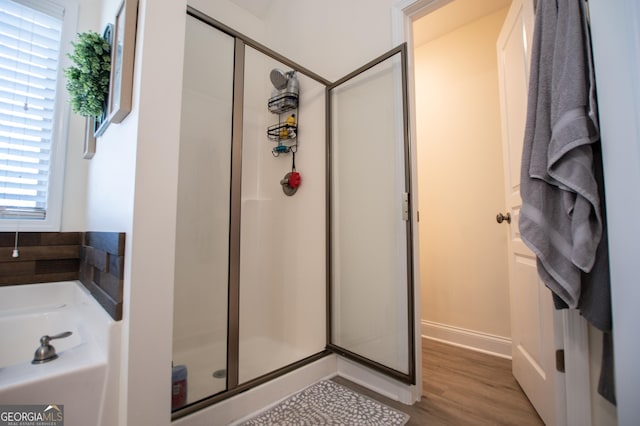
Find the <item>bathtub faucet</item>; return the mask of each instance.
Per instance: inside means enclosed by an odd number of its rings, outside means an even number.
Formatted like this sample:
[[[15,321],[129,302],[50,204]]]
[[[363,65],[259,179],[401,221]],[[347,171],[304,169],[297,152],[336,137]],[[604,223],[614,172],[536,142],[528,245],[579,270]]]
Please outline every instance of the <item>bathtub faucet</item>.
[[[48,343],[52,340],[69,337],[72,333],[71,331],[67,331],[62,333],[52,336],[45,335],[40,338],[40,347],[35,351],[34,358],[32,361],[32,364],[40,364],[48,362],[58,358],[58,357],[53,346]]]

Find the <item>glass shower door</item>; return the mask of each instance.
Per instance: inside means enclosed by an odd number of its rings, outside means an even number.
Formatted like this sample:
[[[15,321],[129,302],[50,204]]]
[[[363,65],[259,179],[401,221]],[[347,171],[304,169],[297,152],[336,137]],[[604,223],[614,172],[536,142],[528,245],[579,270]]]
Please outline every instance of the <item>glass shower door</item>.
[[[408,383],[414,383],[413,302],[410,207],[409,202],[410,179],[406,85],[406,48],[402,45],[328,87],[330,115],[329,166],[329,239],[331,316],[329,347],[336,352]]]
[[[176,238],[173,350],[173,391],[178,401],[172,404],[175,419],[271,380],[326,356],[326,267],[324,238],[325,234],[325,152],[326,80],[192,8],[188,8],[184,60]],[[282,111],[271,111],[269,101],[275,87],[270,75],[273,70],[296,71],[299,93],[296,115],[296,151],[278,152],[267,129],[283,120]],[[281,179],[295,167],[305,177],[302,189],[292,196],[284,191]]]
[[[174,302],[173,357],[173,410],[223,391],[227,389],[226,371],[227,367],[227,303],[228,299],[230,182],[231,170],[233,80],[234,72],[234,42],[233,38],[189,16],[186,28],[179,163]]]

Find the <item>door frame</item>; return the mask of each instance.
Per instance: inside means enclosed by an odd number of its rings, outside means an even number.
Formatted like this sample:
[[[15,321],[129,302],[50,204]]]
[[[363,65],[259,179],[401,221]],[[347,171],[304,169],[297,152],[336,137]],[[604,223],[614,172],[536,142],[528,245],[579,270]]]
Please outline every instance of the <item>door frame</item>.
[[[602,0],[589,0],[589,6],[596,77],[600,91],[598,95],[600,128],[603,141],[611,141],[602,145],[609,239],[613,332],[615,339],[616,396],[618,425],[634,424],[640,416],[640,406],[637,402],[637,396],[640,392],[640,369],[637,364],[637,354],[640,349],[637,328],[638,317],[637,304],[640,299],[640,287],[631,284],[637,281],[638,268],[637,263],[638,239],[640,224],[633,219],[640,214],[640,194],[636,191],[628,191],[629,182],[637,182],[640,178],[640,164],[638,160],[640,148],[640,86],[636,77],[640,71],[640,4],[635,0],[624,0],[613,2]]]
[[[566,413],[567,425],[591,426],[591,390],[589,360],[588,323],[574,310],[566,310],[562,312],[563,342],[566,369],[565,374]],[[414,153],[417,148],[415,103],[414,47],[412,33],[412,25],[415,20],[424,16],[455,0],[397,0],[392,7],[392,40],[393,44],[407,43],[408,49],[407,55],[408,67],[407,73],[409,88],[409,112],[411,149]],[[413,191],[414,197],[412,201],[415,211],[419,211],[417,196],[417,191]],[[415,157],[412,164],[412,173],[418,173]],[[419,248],[414,248],[414,256],[419,256]],[[420,240],[414,234],[415,245]],[[417,175],[412,181],[417,182]],[[419,232],[416,225],[414,232]]]

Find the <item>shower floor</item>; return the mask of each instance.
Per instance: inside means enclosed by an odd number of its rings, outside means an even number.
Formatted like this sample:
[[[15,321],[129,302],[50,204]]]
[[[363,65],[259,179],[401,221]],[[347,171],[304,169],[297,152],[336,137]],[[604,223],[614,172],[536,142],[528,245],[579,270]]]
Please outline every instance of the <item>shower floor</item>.
[[[210,343],[180,351],[174,351],[174,365],[178,365],[182,364],[187,366],[187,404],[195,402],[206,397],[220,392],[226,389],[226,378],[214,378],[213,373],[222,369],[226,369],[226,342],[221,343]]]
[[[226,342],[210,343],[180,351],[174,351],[174,365],[186,364],[188,373],[187,384],[187,405],[223,391],[226,389],[226,375],[220,378],[214,377],[214,373],[227,369],[226,356]],[[240,346],[239,363],[239,382],[243,383],[256,378],[306,357],[323,349],[308,351],[293,347],[289,344],[263,337],[258,337],[242,341]]]

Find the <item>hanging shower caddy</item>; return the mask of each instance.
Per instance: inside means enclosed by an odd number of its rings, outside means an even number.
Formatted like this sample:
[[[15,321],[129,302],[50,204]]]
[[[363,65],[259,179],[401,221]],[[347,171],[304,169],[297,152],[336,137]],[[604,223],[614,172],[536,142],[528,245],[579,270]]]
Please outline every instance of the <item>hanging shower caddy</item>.
[[[297,149],[297,134],[298,114],[297,114],[299,95],[299,85],[295,71],[284,72],[278,69],[273,69],[270,74],[270,78],[274,88],[267,104],[269,112],[278,115],[278,122],[268,127],[267,134],[269,140],[277,143],[272,152],[276,157],[283,153],[288,153]]]
[[[279,181],[284,193],[289,196],[295,194],[301,183],[301,175],[296,171],[295,162],[295,156],[298,145],[298,116],[299,84],[295,71],[284,72],[278,69],[273,69],[269,75],[274,88],[267,104],[269,111],[278,116],[278,122],[268,127],[267,134],[269,140],[278,143],[272,150],[273,157],[277,157],[281,154],[292,153],[292,169]]]

